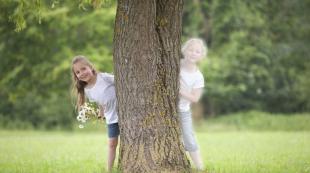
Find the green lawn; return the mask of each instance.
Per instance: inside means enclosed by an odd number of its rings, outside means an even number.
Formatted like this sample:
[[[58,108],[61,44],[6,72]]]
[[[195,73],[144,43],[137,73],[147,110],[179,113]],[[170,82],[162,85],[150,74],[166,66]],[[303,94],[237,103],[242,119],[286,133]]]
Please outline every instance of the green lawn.
[[[200,131],[197,135],[201,149],[202,155],[209,173],[277,173],[310,173],[310,132],[253,132],[243,131],[221,132],[210,132],[204,133]],[[106,158],[106,134],[97,132],[85,132],[80,133],[60,132],[0,131],[0,172],[7,173],[19,172],[32,173],[42,173],[46,172],[65,173],[97,173],[105,172]]]

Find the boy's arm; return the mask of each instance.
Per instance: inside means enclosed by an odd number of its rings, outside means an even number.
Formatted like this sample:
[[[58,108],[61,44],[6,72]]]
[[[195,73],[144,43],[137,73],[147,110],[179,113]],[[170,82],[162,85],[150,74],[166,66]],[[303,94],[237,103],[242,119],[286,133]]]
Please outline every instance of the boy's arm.
[[[179,92],[182,97],[190,101],[190,102],[194,102],[194,103],[198,102],[202,94],[203,90],[203,88],[197,88],[192,90],[191,92],[187,91],[181,87],[180,90],[180,92]]]

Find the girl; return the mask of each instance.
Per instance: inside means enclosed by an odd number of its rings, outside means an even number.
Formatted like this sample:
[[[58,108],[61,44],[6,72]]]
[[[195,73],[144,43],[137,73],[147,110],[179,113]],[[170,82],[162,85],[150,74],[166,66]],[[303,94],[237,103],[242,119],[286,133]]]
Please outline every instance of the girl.
[[[199,152],[192,125],[192,119],[190,107],[191,103],[198,102],[202,94],[203,89],[204,85],[204,79],[202,74],[198,68],[197,64],[201,61],[206,54],[207,53],[207,49],[204,43],[201,39],[193,38],[187,41],[182,47],[182,54],[184,58],[181,59],[180,68],[181,66],[180,73],[180,98],[178,106],[181,125],[182,135],[185,148],[188,152],[194,164],[198,170],[203,170],[203,165],[202,160]]]
[[[91,101],[96,102],[99,106],[101,116],[105,116],[106,122],[108,126],[108,166],[107,164],[108,171],[111,171],[115,159],[117,144],[118,146],[118,139],[119,133],[118,118],[116,110],[117,103],[116,100],[114,81],[114,76],[106,73],[98,73],[94,68],[92,64],[88,61],[86,57],[80,55],[73,58],[72,65],[72,75],[74,88],[76,89],[77,99],[77,104],[78,110],[85,102],[85,96]]]

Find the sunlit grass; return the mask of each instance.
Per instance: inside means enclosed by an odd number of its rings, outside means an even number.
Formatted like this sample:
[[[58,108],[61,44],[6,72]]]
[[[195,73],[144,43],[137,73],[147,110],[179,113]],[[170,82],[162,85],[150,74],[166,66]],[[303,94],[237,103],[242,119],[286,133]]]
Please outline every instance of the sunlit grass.
[[[1,154],[0,159],[0,172],[41,172],[39,173],[48,172],[83,172],[88,173],[99,172],[103,172],[105,165],[105,153],[107,153],[106,148],[106,135],[98,133],[83,133],[78,134],[62,132],[53,133],[43,132],[1,132],[0,145],[0,150]]]
[[[246,112],[241,112],[227,115],[223,116],[217,116],[213,118],[209,118],[205,121],[200,121],[196,120],[198,126],[197,131],[207,131],[209,132],[214,131],[232,131],[230,130],[236,131],[240,130],[245,131],[243,130],[262,131],[310,131],[310,113],[291,114],[287,115],[288,114],[274,114],[265,112],[253,111],[248,111]]]
[[[257,132],[236,131],[232,132],[210,132],[206,133],[200,132],[196,134],[199,142],[203,158],[208,172],[226,173],[310,173],[310,132]],[[21,172],[38,172],[42,173],[46,172],[79,173],[98,173],[105,172],[106,158],[107,138],[105,132],[89,132],[85,133],[57,132],[36,132],[4,131],[0,131],[0,172],[10,173]]]
[[[310,132],[221,132],[219,133],[206,133],[208,134],[199,133],[198,136],[199,142],[202,149],[202,154],[209,172],[246,173],[310,173]]]

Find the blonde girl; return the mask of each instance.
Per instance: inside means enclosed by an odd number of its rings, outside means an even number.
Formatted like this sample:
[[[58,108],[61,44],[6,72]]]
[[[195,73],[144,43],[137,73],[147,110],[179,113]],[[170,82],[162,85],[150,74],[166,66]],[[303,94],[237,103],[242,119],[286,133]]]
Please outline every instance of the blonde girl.
[[[108,128],[108,166],[107,164],[108,171],[111,171],[112,169],[116,154],[116,150],[118,143],[119,130],[118,121],[117,110],[116,112],[117,105],[115,91],[114,80],[114,76],[106,73],[97,72],[94,67],[85,56],[79,55],[73,58],[72,63],[72,74],[73,84],[77,98],[77,108],[79,109],[81,105],[85,103],[86,98],[90,101],[95,102],[99,105],[100,111],[100,115],[105,117]]]

